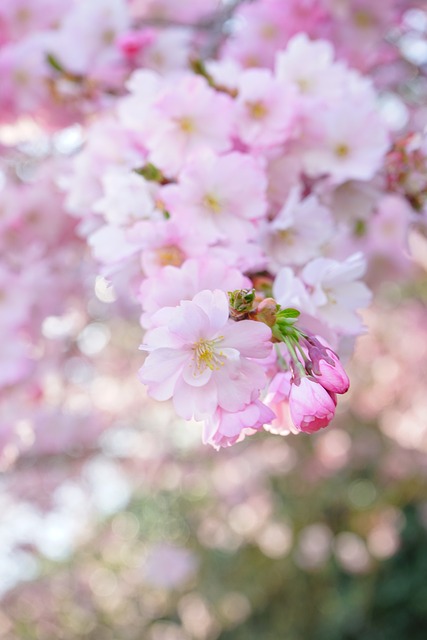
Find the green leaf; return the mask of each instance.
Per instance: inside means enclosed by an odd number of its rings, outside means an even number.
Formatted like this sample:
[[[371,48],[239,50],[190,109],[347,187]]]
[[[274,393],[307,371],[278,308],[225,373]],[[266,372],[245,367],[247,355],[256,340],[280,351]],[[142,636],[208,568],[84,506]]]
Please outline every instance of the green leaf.
[[[50,53],[49,52],[46,56],[46,60],[49,65],[55,70],[62,73],[65,73],[65,69],[54,55]]]
[[[297,309],[293,308],[285,308],[287,309],[283,309],[279,312],[278,316],[284,318],[297,318],[300,316],[300,312]]]

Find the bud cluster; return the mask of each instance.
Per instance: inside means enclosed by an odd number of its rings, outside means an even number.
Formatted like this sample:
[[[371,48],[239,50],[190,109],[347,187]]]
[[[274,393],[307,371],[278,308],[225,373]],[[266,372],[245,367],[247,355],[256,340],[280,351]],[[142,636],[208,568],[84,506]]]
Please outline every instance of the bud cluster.
[[[293,424],[298,431],[304,431],[310,433],[328,425],[335,413],[336,401],[336,394],[345,394],[349,387],[349,380],[338,356],[330,347],[314,335],[299,328],[296,324],[300,314],[296,309],[291,308],[283,309],[272,299],[267,299],[270,310],[275,303],[275,322],[272,326],[273,340],[284,346],[278,347],[278,364],[290,373],[290,382],[288,399],[290,414]],[[258,319],[263,320],[263,306],[261,302],[261,311],[258,315]]]

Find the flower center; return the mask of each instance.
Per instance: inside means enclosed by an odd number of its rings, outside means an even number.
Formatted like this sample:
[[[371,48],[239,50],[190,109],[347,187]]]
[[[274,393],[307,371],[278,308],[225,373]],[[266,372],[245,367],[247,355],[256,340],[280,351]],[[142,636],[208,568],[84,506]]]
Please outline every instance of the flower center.
[[[278,235],[281,241],[282,242],[290,246],[294,245],[295,243],[297,234],[296,234],[295,230],[289,228],[287,229],[283,229],[278,231]]]
[[[101,35],[101,39],[102,43],[106,45],[110,45],[114,42],[116,35],[115,31],[112,29],[106,29]]]
[[[202,373],[207,367],[212,371],[219,370],[225,363],[226,357],[221,350],[217,352],[216,349],[217,345],[223,340],[224,336],[219,336],[218,338],[211,340],[200,339],[198,342],[193,345],[194,356],[196,361],[196,367],[199,373]]]
[[[354,11],[354,21],[357,27],[363,28],[367,28],[371,27],[375,25],[375,20],[373,15],[367,11],[362,10]]]
[[[250,116],[254,119],[260,120],[266,117],[268,111],[265,105],[262,101],[256,101],[254,102],[247,102],[246,105],[249,112]]]
[[[270,24],[266,24],[262,26],[261,31],[261,35],[264,39],[269,40],[271,40],[278,36],[278,29],[276,25],[271,23]]]
[[[21,7],[16,13],[16,18],[19,23],[23,24],[27,23],[30,19],[31,17],[31,11],[26,7]]]
[[[336,145],[335,150],[335,154],[339,157],[344,158],[348,156],[350,152],[350,150],[349,146],[345,143],[341,143]]]
[[[185,133],[189,134],[194,132],[195,130],[195,125],[192,119],[189,117],[184,116],[178,120],[178,124],[181,130]]]
[[[168,245],[163,247],[156,250],[157,255],[159,263],[164,266],[169,265],[177,266],[177,267],[181,266],[185,258],[184,254],[178,246]]]
[[[214,213],[217,214],[221,212],[221,204],[218,198],[215,196],[211,194],[206,194],[203,199],[203,205],[208,209]]]
[[[312,87],[311,88],[311,83],[309,79],[308,78],[300,77],[301,78],[296,78],[296,80],[295,81],[301,92],[301,93],[305,94],[309,93]]]
[[[324,292],[327,298],[329,304],[333,305],[337,304],[337,300],[335,296],[336,295],[333,289],[329,287],[325,287],[324,290]]]
[[[23,69],[18,69],[20,68],[14,70],[13,76],[16,83],[21,86],[24,86],[28,84],[30,77],[28,73]]]

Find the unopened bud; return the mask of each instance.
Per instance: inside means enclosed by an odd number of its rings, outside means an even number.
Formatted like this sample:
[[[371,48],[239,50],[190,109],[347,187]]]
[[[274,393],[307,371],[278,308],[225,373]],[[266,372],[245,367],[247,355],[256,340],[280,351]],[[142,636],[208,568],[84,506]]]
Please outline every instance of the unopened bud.
[[[231,317],[235,319],[241,319],[251,312],[253,308],[255,297],[255,290],[241,289],[232,292],[228,292],[230,312]]]
[[[277,311],[279,307],[276,302],[273,298],[266,298],[260,302],[253,316],[255,320],[263,322],[270,327],[272,327],[275,325],[277,317]]]

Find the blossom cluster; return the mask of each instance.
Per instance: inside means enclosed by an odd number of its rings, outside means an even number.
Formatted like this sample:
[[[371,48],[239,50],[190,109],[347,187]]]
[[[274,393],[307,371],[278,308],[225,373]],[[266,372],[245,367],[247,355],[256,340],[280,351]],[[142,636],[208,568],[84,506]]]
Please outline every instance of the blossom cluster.
[[[98,416],[93,416],[84,431],[78,428],[80,420],[78,413],[66,411],[63,393],[68,381],[60,378],[59,371],[63,375],[73,355],[74,346],[69,338],[70,330],[81,330],[80,305],[86,294],[86,279],[90,273],[90,267],[85,259],[85,245],[75,232],[76,221],[62,213],[62,194],[53,182],[51,172],[57,166],[55,160],[47,161],[41,168],[29,167],[21,155],[13,156],[4,152],[0,175],[3,180],[1,188],[0,243],[0,325],[2,336],[0,348],[1,365],[0,372],[0,469],[11,465],[23,451],[31,447],[32,453],[73,449],[73,443],[81,443],[100,432]]]
[[[217,446],[234,443],[244,430],[263,426],[282,433],[295,427],[308,431],[333,417],[337,390],[324,385],[326,374],[345,378],[336,354],[350,355],[355,337],[364,330],[359,311],[369,304],[372,295],[364,279],[374,288],[383,277],[379,264],[399,276],[411,267],[407,252],[402,252],[409,226],[416,221],[421,243],[426,199],[426,148],[419,134],[394,135],[383,112],[379,92],[397,84],[386,75],[402,61],[392,37],[407,25],[405,11],[418,3],[387,0],[376,7],[362,0],[338,4],[329,0],[280,1],[226,2],[203,0],[177,4],[169,0],[96,0],[92,1],[8,0],[0,8],[1,123],[24,127],[51,135],[66,125],[65,138],[76,133],[83,149],[69,158],[51,158],[46,169],[65,192],[65,205],[58,194],[48,203],[52,182],[38,178],[33,185],[7,180],[1,242],[6,256],[1,275],[8,311],[4,316],[4,352],[16,344],[0,383],[8,389],[31,377],[28,372],[38,359],[40,333],[45,317],[61,312],[75,285],[83,301],[82,238],[86,239],[101,273],[112,283],[119,299],[118,314],[138,308],[148,355],[140,376],[154,397],[172,399],[179,416],[206,420],[205,440]],[[311,416],[287,415],[287,404],[298,395],[318,397],[324,416],[314,406]],[[195,331],[193,339],[168,346],[173,322],[181,315]],[[226,296],[235,291],[255,292],[251,307],[240,316]],[[299,311],[291,333],[277,334],[276,319],[288,309]],[[211,326],[208,299],[213,298],[222,310],[223,327]],[[248,353],[226,340],[229,331],[247,333]],[[183,349],[193,363],[187,367],[178,357],[173,368],[167,348]],[[37,215],[25,215],[26,203],[37,192],[40,196]],[[154,374],[151,366],[162,354],[169,361]],[[237,396],[234,404],[223,398],[224,388]]]
[[[312,433],[328,425],[335,413],[336,393],[345,393],[349,386],[349,381],[336,353],[313,336],[300,331],[293,325],[299,314],[295,309],[281,309],[272,298],[266,298],[254,306],[255,293],[244,290],[231,291],[229,297],[219,289],[199,291],[190,301],[184,299],[177,308],[164,308],[158,312],[156,327],[147,331],[142,348],[150,352],[140,372],[141,381],[147,385],[151,396],[158,400],[172,399],[177,414],[186,419],[204,420],[204,441],[217,447],[230,445],[266,425],[273,430],[284,432],[294,427],[297,431]],[[271,382],[265,404],[261,400],[261,392],[267,386],[267,379]],[[290,409],[290,417],[286,417],[286,408]]]
[[[87,581],[83,597],[64,605],[64,588],[53,578],[52,592],[63,620],[56,627],[46,623],[46,592],[38,593],[37,605],[19,591],[13,596],[25,612],[16,629],[9,628],[12,606],[0,626],[7,635],[31,628],[42,638],[93,629],[89,613],[91,593],[96,617],[102,606],[102,638],[118,625],[120,638],[140,627],[141,578],[159,589],[185,584],[178,612],[166,613],[166,598],[148,595],[143,634],[153,638],[182,635],[177,626],[151,628],[151,619],[184,619],[184,637],[209,637],[203,624],[209,616],[185,580],[194,578],[197,562],[176,544],[189,545],[188,524],[197,549],[226,549],[228,558],[247,544],[275,561],[295,545],[291,562],[316,571],[330,552],[346,571],[364,571],[373,557],[391,556],[399,543],[394,518],[375,497],[377,490],[400,477],[403,484],[423,470],[426,439],[423,379],[425,305],[405,303],[404,297],[424,293],[425,281],[414,279],[415,262],[427,269],[426,49],[427,15],[424,0],[89,0],[1,0],[0,5],[0,324],[2,331],[0,379],[0,471],[11,471],[2,484],[3,517],[0,597],[22,579],[31,591],[41,587],[33,579],[47,568],[35,555],[64,561],[82,541],[86,563],[91,528],[97,561],[76,572],[76,584]],[[339,491],[359,513],[349,510],[348,533],[326,526],[324,504]],[[179,419],[203,422],[203,441],[218,450],[264,429],[270,434],[216,456],[198,444],[198,425],[177,428]],[[246,610],[235,589],[217,604],[221,613],[211,630],[216,638],[230,611]],[[295,509],[279,494],[296,480]],[[346,364],[366,320],[369,334],[358,341],[359,358]],[[345,412],[336,408],[350,384],[343,362],[353,381]],[[152,545],[160,527],[174,545]],[[105,540],[100,542],[98,517],[108,519]],[[140,506],[144,504],[143,537],[137,535]],[[136,588],[134,607],[126,604],[131,584]],[[358,315],[374,294],[374,311]],[[271,437],[302,432],[316,438]],[[380,513],[365,509],[371,499]],[[173,513],[184,504],[185,517]],[[389,302],[379,311],[384,292]],[[323,429],[334,419],[337,429]],[[379,443],[375,420],[383,434]],[[116,557],[124,561],[118,574]]]
[[[82,218],[81,228],[103,270],[122,294],[133,293],[142,308],[141,323],[147,333],[143,343],[150,352],[140,374],[155,399],[171,399],[180,417],[206,420],[205,439],[217,445],[233,443],[245,427],[255,428],[278,420],[258,402],[269,393],[267,381],[275,377],[271,368],[290,358],[294,364],[291,399],[312,394],[327,413],[300,417],[293,411],[293,424],[308,431],[327,424],[334,414],[336,389],[325,389],[312,374],[299,376],[302,363],[292,355],[290,342],[283,342],[286,353],[273,355],[269,329],[246,318],[234,326],[229,314],[226,292],[254,289],[259,302],[272,296],[280,309],[295,308],[302,315],[298,322],[308,335],[319,335],[337,350],[363,330],[358,310],[369,304],[371,293],[362,280],[367,263],[358,246],[357,220],[348,213],[352,206],[360,216],[361,192],[368,212],[376,206],[382,191],[371,186],[380,173],[389,144],[389,134],[378,110],[375,91],[370,81],[335,58],[332,45],[324,40],[312,40],[301,34],[292,38],[284,50],[277,53],[275,68],[243,69],[236,60],[225,59],[196,64],[194,70],[162,74],[138,69],[127,83],[129,94],[118,100],[115,110],[93,124],[85,149],[75,158],[73,172],[64,177],[69,211]],[[341,370],[337,359],[326,354],[323,363]],[[298,349],[312,353],[312,348],[297,338]],[[288,392],[275,390],[275,405],[279,396],[286,400]],[[241,333],[236,345],[227,335]],[[270,359],[268,366],[256,361]]]
[[[92,0],[86,3],[75,0],[5,0],[0,6],[0,71],[2,78],[2,91],[0,97],[0,112],[3,120],[13,121],[23,115],[35,117],[48,129],[66,126],[106,107],[121,93],[123,83],[131,70],[139,66],[163,70],[182,66],[192,50],[193,33],[185,28],[164,29],[159,26],[147,26],[160,15],[165,19],[172,17],[179,21],[193,21],[201,19],[218,8],[218,0],[202,0],[179,4],[166,0],[151,2],[140,2],[136,0]],[[148,24],[139,29],[135,26],[141,21]]]

